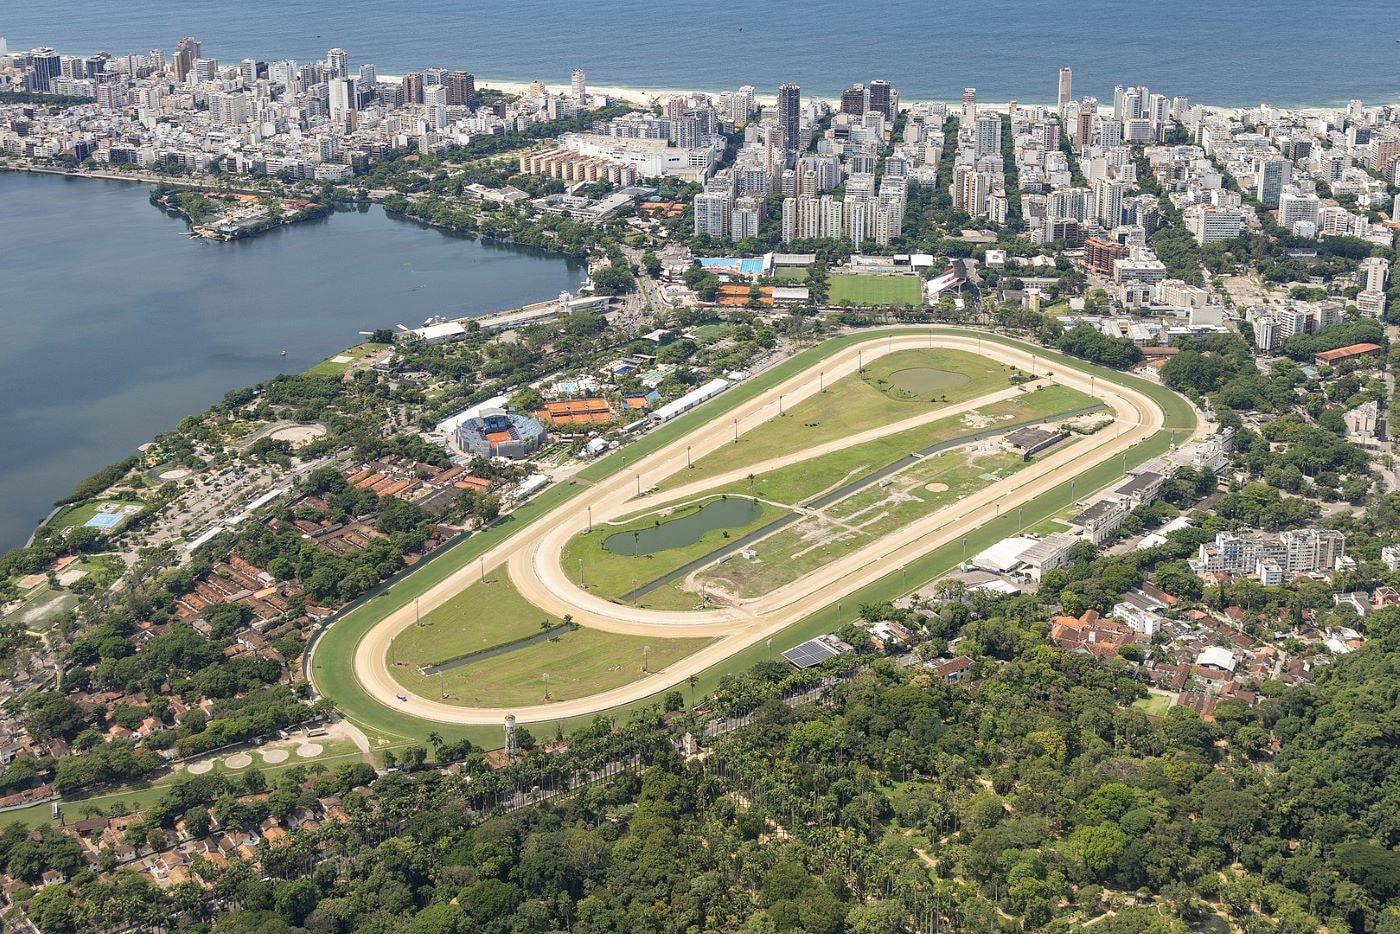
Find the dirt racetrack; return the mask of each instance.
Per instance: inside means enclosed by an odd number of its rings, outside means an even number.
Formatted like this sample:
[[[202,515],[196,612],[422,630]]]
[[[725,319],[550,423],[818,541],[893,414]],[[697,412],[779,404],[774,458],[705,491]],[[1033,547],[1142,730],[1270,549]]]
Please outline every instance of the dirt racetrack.
[[[779,396],[786,408],[819,392],[819,379],[829,384],[886,353],[929,347],[929,336],[912,331],[906,336],[879,337],[843,349],[814,368],[797,374],[573,497],[485,554],[485,568],[506,563],[519,593],[542,610],[603,631],[650,637],[713,637],[715,642],[647,678],[589,697],[514,708],[460,707],[409,692],[393,678],[386,663],[392,638],[415,621],[412,604],[389,614],[361,639],[354,653],[354,674],[364,688],[387,706],[427,720],[456,724],[497,724],[510,712],[522,723],[591,714],[646,697],[685,680],[917,558],[1059,485],[1066,479],[1119,455],[1163,428],[1163,412],[1140,391],[1066,367],[1055,367],[1053,381],[1093,395],[1113,411],[1117,424],[1049,454],[1018,473],[940,509],[781,588],[733,606],[703,611],[673,611],[638,608],[615,603],[581,589],[561,566],[564,544],[587,527],[589,508],[594,525],[638,511],[654,501],[635,492],[684,469],[689,455],[697,460],[743,434],[778,416]],[[658,494],[669,503],[778,466],[1015,396],[1014,387],[849,437]],[[967,335],[939,334],[935,346],[971,352],[1027,372],[1045,372],[1046,362],[1031,345],[1009,346]],[[473,562],[421,596],[418,610],[426,614],[478,579],[480,563]]]

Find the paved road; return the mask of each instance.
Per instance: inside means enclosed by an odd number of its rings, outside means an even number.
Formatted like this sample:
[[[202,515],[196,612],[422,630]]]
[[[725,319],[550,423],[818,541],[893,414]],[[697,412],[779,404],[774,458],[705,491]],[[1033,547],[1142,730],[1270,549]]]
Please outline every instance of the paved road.
[[[386,662],[391,639],[415,621],[412,605],[390,614],[361,640],[354,657],[354,673],[366,690],[389,706],[424,719],[453,724],[498,724],[506,713],[514,713],[520,722],[536,722],[589,714],[634,701],[671,687],[937,548],[950,543],[1019,504],[1035,499],[1066,480],[1125,452],[1163,427],[1163,413],[1144,393],[1066,368],[1055,371],[1055,381],[1093,394],[1115,414],[1117,425],[1047,455],[1018,473],[947,506],[766,595],[731,606],[701,611],[670,611],[624,606],[582,590],[560,563],[565,543],[587,527],[590,506],[594,525],[634,513],[652,503],[635,495],[639,483],[644,488],[685,469],[688,455],[697,459],[733,441],[736,422],[741,435],[778,415],[779,396],[785,409],[819,392],[819,382],[831,383],[884,354],[930,346],[927,334],[912,331],[905,336],[874,338],[843,350],[812,369],[796,375],[572,498],[483,556],[487,569],[506,564],[521,595],[542,610],[603,631],[656,638],[709,636],[717,641],[641,681],[580,699],[506,709],[461,707],[407,692],[392,676]],[[796,461],[1011,396],[1001,390],[975,401],[943,409],[668,491],[667,500],[679,501],[728,481]],[[937,335],[935,346],[972,352],[1026,371],[1046,369],[1032,346],[1010,347],[969,335]],[[418,602],[423,613],[439,606],[478,579],[480,563],[474,562],[424,594]]]

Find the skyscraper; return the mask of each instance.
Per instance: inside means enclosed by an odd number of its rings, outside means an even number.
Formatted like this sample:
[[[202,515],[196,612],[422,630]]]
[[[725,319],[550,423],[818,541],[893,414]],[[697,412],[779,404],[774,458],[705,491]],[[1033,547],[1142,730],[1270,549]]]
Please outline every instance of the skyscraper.
[[[1256,197],[1265,208],[1275,208],[1280,206],[1280,199],[1284,187],[1291,179],[1292,164],[1286,159],[1280,158],[1264,159],[1258,166],[1257,175]]]
[[[354,79],[346,77],[333,78],[329,83],[329,112],[332,121],[341,124],[345,122],[349,113],[357,109],[357,93]]]
[[[985,155],[1001,151],[1002,123],[1000,115],[995,113],[985,113],[977,116],[974,123],[975,131],[974,137],[975,157],[980,158]]]
[[[785,83],[779,87],[777,107],[778,124],[783,140],[786,166],[790,167],[795,164],[797,153],[804,147],[800,138],[801,112],[800,87],[792,83]]]
[[[424,103],[427,113],[429,122],[433,129],[444,129],[447,125],[447,87],[441,84],[424,87]]]
[[[893,121],[895,115],[892,108],[891,87],[888,81],[881,79],[875,79],[870,82],[869,89],[869,110],[883,113],[886,119]]]
[[[571,79],[571,89],[574,102],[578,107],[583,107],[587,95],[586,86],[586,75],[584,69],[580,68],[576,68],[572,70]]]
[[[196,39],[188,37],[179,40],[172,58],[172,63],[176,79],[181,82],[185,80],[191,70],[196,59],[200,57],[201,51],[201,43]]]
[[[408,72],[403,75],[401,80],[404,97],[404,103],[409,106],[418,105],[424,103],[424,84],[422,74],[417,72]]]
[[[61,58],[52,48],[36,48],[31,50],[32,90],[39,92],[48,92],[52,90],[53,80],[61,75]]]
[[[328,79],[342,78],[348,76],[348,57],[346,51],[340,48],[331,48],[327,54]]]
[[[965,126],[971,125],[976,116],[976,92],[975,88],[965,88],[963,93],[962,104],[962,124]]]
[[[859,116],[864,114],[866,106],[866,93],[863,85],[858,84],[842,92],[841,103],[841,112],[846,114]]]
[[[470,73],[463,71],[452,71],[448,77],[448,106],[469,106],[475,96],[474,76]]]

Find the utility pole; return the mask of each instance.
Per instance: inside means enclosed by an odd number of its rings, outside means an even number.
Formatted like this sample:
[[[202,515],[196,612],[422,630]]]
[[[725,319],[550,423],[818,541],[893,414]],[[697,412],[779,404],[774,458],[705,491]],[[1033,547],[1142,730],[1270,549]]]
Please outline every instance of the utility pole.
[[[642,671],[645,673],[649,672],[649,645],[643,645],[643,662]]]

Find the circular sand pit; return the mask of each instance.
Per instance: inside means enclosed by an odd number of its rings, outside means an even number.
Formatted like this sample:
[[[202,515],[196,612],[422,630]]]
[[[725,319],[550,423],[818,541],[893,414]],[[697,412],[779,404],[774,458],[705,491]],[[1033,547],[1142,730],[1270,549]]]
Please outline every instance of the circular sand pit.
[[[203,760],[191,763],[187,766],[186,771],[190,774],[200,775],[209,773],[213,768],[213,764],[212,760]]]
[[[186,468],[174,468],[163,471],[157,475],[159,480],[166,481],[177,481],[190,476],[193,472]]]
[[[930,492],[936,493],[947,492],[950,487],[946,484],[938,482],[934,482],[926,484],[925,489]]]
[[[287,749],[265,749],[261,751],[261,756],[265,763],[272,764],[280,763],[285,761],[289,758],[290,754]]]
[[[245,768],[251,765],[253,760],[249,754],[244,753],[240,753],[228,757],[225,761],[226,767],[237,770]]]
[[[296,753],[299,758],[313,758],[319,756],[323,751],[322,745],[315,743],[306,743],[297,747]]]

